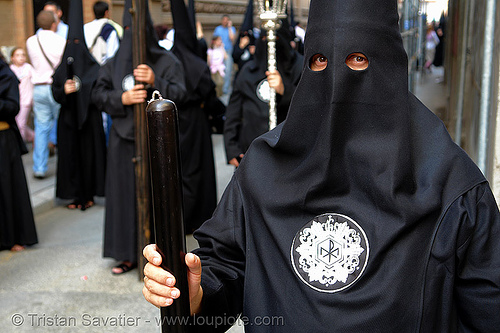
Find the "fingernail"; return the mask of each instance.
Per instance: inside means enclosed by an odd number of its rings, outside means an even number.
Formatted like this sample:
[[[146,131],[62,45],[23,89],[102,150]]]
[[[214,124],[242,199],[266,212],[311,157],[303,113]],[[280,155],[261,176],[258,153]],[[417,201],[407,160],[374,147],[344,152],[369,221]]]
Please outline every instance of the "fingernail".
[[[171,297],[176,298],[179,296],[179,292],[180,291],[174,290],[172,291],[171,292]]]
[[[159,265],[160,263],[160,258],[159,257],[155,257],[153,258],[153,262],[155,265]]]
[[[174,282],[175,281],[171,278],[168,278],[166,282],[167,282],[167,285],[172,286],[173,286]]]
[[[168,306],[172,304],[173,303],[173,299],[168,298],[167,300],[166,298],[165,304]]]

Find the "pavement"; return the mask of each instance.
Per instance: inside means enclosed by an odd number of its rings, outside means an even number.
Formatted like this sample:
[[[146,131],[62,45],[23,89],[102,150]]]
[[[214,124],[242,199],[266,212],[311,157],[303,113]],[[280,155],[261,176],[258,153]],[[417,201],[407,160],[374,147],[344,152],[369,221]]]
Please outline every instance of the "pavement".
[[[33,178],[31,153],[23,156],[24,165],[34,211],[39,243],[21,252],[0,251],[0,332],[160,332],[159,319],[159,310],[144,300],[142,294],[142,285],[137,270],[118,276],[112,275],[110,270],[117,262],[108,258],[102,258],[102,248],[104,213],[104,198],[98,198],[94,207],[83,212],[78,210],[68,210],[62,201],[55,199],[55,189],[56,157],[49,158],[49,167],[46,179],[38,180]],[[423,103],[433,110],[443,110],[446,102],[445,86],[441,83],[443,75],[443,69],[434,69],[432,73],[419,78],[416,93]],[[214,135],[213,140],[216,165],[218,194],[220,198],[234,171],[233,167],[226,164],[222,135]],[[187,237],[188,250],[198,246],[192,237]],[[244,331],[240,323],[229,330],[232,333],[239,333]]]

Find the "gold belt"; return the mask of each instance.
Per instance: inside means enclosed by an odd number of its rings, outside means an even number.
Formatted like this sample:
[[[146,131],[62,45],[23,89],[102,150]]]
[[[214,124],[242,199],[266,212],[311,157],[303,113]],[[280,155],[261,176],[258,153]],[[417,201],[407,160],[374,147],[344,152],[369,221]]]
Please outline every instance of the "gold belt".
[[[7,122],[1,121],[0,122],[0,131],[6,130],[10,128],[10,126]]]

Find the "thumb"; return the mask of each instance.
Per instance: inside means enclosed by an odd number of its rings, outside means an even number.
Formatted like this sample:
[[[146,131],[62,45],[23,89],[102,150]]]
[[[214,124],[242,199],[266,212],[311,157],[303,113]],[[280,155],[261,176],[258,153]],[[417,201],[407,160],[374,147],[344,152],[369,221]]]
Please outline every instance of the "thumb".
[[[188,268],[188,285],[191,296],[194,293],[198,292],[200,286],[201,280],[201,274],[202,270],[201,261],[199,257],[192,253],[188,253],[185,258],[186,264]]]

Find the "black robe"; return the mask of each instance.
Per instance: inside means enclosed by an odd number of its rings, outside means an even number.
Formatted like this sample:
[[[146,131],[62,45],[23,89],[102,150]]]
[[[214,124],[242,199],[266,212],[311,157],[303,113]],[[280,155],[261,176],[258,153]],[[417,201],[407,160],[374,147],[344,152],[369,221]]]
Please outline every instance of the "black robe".
[[[15,245],[32,245],[38,243],[32,208],[21,155],[28,152],[22,139],[14,118],[19,111],[19,91],[17,78],[4,61],[0,59],[0,121],[9,123],[9,129],[0,131],[0,250],[9,249]]]
[[[186,233],[191,233],[195,230],[204,222],[211,217],[217,202],[215,169],[211,136],[212,132],[208,116],[214,116],[219,113],[224,113],[224,105],[216,98],[215,87],[206,60],[201,58],[198,52],[198,42],[190,21],[186,7],[182,0],[171,0],[171,5],[175,31],[175,41],[172,51],[184,65],[187,94],[185,101],[177,103],[179,111],[179,130],[181,158],[184,207],[184,217]]]
[[[306,41],[306,60],[320,53],[329,61],[322,71],[312,71],[307,62],[291,103],[287,119],[273,130],[254,140],[233,177],[212,219],[206,222],[195,235],[201,247],[195,252],[201,257],[203,298],[200,316],[215,318],[231,317],[241,313],[248,332],[500,332],[500,214],[487,181],[469,157],[451,139],[443,123],[408,91],[408,61],[399,31],[397,1],[311,0]],[[353,52],[364,54],[369,63],[366,69],[357,72],[345,64]],[[202,332],[223,331],[226,327],[216,327],[202,327]]]
[[[103,257],[111,257],[120,261],[126,261],[137,262],[137,228],[135,179],[134,164],[132,160],[135,155],[135,146],[133,106],[123,106],[121,99],[123,93],[122,82],[123,78],[132,73],[131,23],[130,15],[128,11],[130,4],[125,6],[123,23],[125,29],[122,41],[115,57],[109,60],[100,70],[92,95],[92,101],[101,109],[111,116],[113,121],[109,137],[106,182],[106,204]],[[175,101],[182,101],[186,93],[182,65],[174,55],[158,46],[151,21],[148,17],[146,64],[152,68],[155,74],[155,82],[152,88],[148,89],[148,99],[154,90],[158,90],[163,97]]]
[[[101,113],[90,100],[91,90],[95,82],[100,67],[89,52],[84,42],[82,7],[81,1],[71,1],[68,41],[62,58],[63,60],[53,76],[52,90],[54,98],[61,106],[57,130],[58,134],[58,151],[57,174],[56,197],[63,199],[71,199],[84,207],[87,202],[94,201],[94,196],[104,196],[105,169],[106,157],[106,146]],[[64,85],[66,80],[75,75],[81,87],[78,91],[69,95],[64,93]]]
[[[226,119],[224,125],[224,139],[227,161],[245,153],[251,143],[255,138],[269,130],[269,106],[268,102],[259,97],[259,88],[262,82],[266,80],[267,63],[254,59],[244,65],[238,73],[233,86],[233,90],[226,111]],[[278,123],[282,122],[286,117],[291,100],[296,87],[300,79],[303,63],[303,57],[296,52],[287,65],[282,67],[278,61],[278,69],[282,78],[285,88],[284,95],[276,94],[277,110]]]

